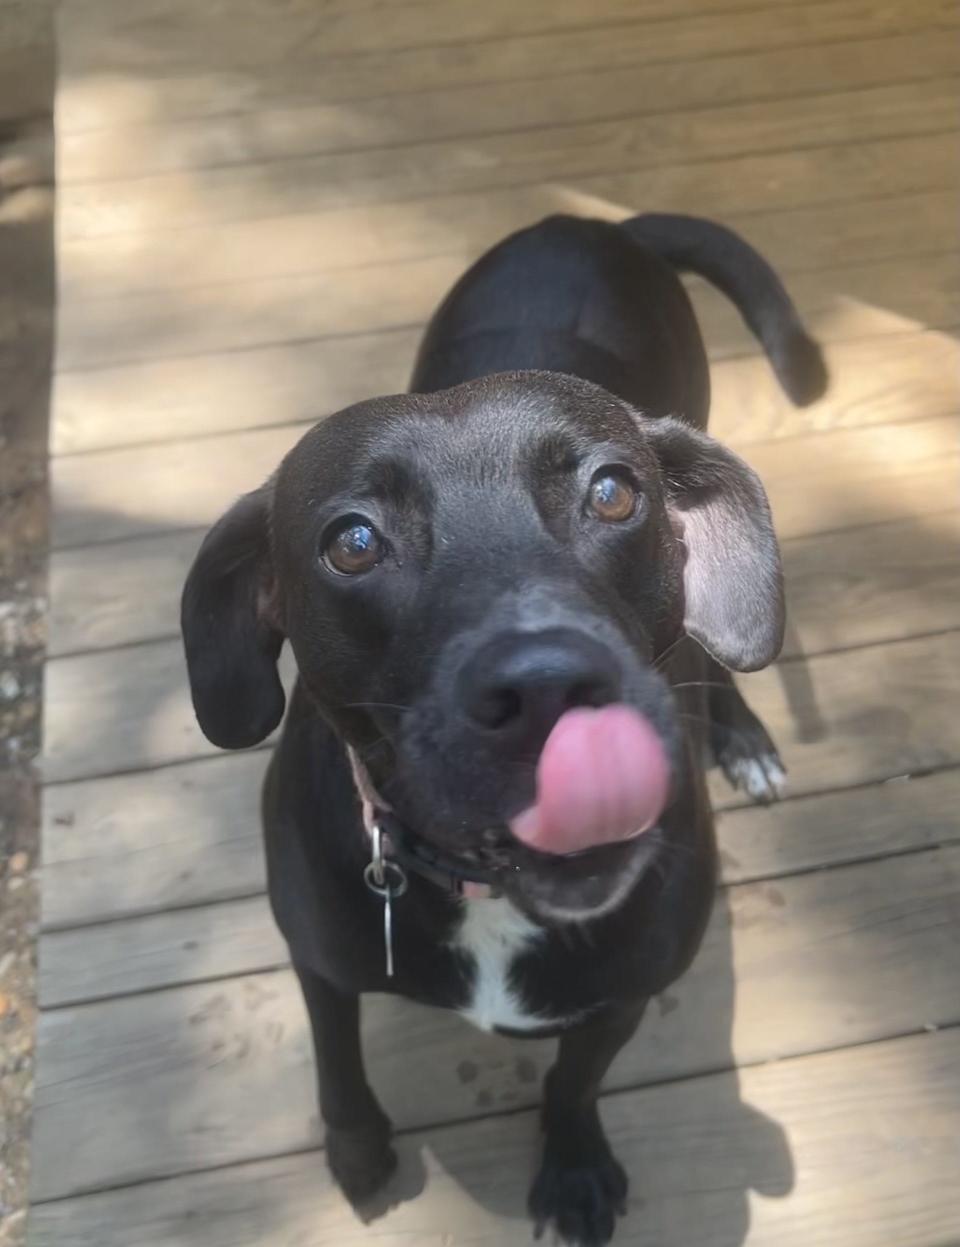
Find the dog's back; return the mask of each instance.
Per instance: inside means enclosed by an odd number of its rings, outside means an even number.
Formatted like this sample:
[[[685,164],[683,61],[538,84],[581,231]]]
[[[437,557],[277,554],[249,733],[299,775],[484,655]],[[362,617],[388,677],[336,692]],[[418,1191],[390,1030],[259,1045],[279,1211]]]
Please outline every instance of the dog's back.
[[[492,373],[534,368],[567,373],[598,383],[651,415],[676,414],[703,429],[709,409],[709,381],[706,354],[691,302],[676,273],[692,271],[708,279],[731,299],[762,344],[785,391],[799,405],[815,400],[825,390],[826,374],[819,348],[807,335],[787,293],[771,267],[751,246],[727,228],[697,218],[647,214],[619,224],[558,215],[513,235],[483,256],[453,288],[429,324],[414,371],[410,388],[426,393]]]

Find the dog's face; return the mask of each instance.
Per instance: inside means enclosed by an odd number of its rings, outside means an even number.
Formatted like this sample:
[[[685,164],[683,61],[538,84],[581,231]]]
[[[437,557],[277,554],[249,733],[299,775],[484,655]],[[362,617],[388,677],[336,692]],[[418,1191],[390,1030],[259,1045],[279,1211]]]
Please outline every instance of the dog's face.
[[[674,421],[648,421],[600,388],[555,374],[519,373],[483,379],[445,392],[372,401],[336,414],[307,433],[264,489],[246,497],[213,528],[192,570],[184,595],[183,626],[196,710],[207,736],[228,748],[257,743],[277,725],[284,705],[275,662],[284,637],[290,641],[303,682],[322,712],[350,746],[377,794],[416,833],[464,861],[507,863],[505,888],[537,916],[586,916],[614,905],[650,859],[654,840],[641,836],[573,858],[530,851],[509,834],[510,821],[535,802],[537,761],[556,724],[572,710],[624,704],[650,723],[675,768],[680,736],[673,694],[656,661],[686,630],[728,666],[749,670],[770,661],[780,645],[783,617],[778,556],[762,489],[746,465],[710,439]]]

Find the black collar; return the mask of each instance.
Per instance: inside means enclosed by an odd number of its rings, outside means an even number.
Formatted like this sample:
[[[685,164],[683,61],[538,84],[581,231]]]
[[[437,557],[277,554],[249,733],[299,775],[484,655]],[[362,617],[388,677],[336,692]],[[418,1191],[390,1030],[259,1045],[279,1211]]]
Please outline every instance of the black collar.
[[[497,888],[502,881],[503,869],[486,869],[480,865],[468,867],[418,836],[392,813],[384,810],[376,810],[374,818],[389,841],[389,856],[407,871],[419,875],[453,895],[462,895],[464,883],[484,884]]]

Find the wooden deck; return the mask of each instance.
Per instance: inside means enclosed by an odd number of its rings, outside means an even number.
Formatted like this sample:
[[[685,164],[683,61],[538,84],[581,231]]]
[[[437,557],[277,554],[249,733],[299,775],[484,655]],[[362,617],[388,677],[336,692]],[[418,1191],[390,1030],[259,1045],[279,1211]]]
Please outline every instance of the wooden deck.
[[[957,329],[957,4],[940,0],[411,0],[64,0],[59,13],[58,165],[59,327],[52,442],[54,503],[49,666],[46,674],[42,998],[34,1142],[31,1247],[505,1247],[530,1241],[523,1204],[535,1154],[535,1100],[551,1046],[492,1040],[445,1016],[376,999],[365,1017],[372,1077],[401,1132],[394,1210],[364,1227],[331,1187],[321,1158],[305,1015],[265,902],[255,798],[267,753],[216,754],[192,718],[177,634],[178,589],[203,529],[237,493],[260,482],[307,423],[356,398],[404,387],[421,323],[462,267],[502,234],[558,208],[616,218],[643,208],[709,213],[739,228],[777,264],[827,351],[833,379],[828,398],[805,412],[791,410],[730,307],[695,287],[715,366],[714,430],[760,469],[772,496],[789,578],[792,628],[782,662],[743,683],[784,749],[791,773],[789,800],[771,812],[748,807],[717,783],[725,880],[704,952],[614,1067],[602,1111],[634,1185],[617,1243],[662,1247],[956,1247],[960,1242],[960,574]]]

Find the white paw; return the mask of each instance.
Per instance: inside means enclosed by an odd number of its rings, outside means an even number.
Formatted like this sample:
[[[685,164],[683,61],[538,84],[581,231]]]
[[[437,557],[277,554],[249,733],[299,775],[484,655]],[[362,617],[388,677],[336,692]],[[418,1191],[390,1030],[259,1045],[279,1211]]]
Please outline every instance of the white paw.
[[[733,787],[743,791],[755,801],[762,803],[767,803],[775,801],[782,797],[786,784],[786,772],[776,755],[768,753],[754,757],[730,759],[724,767],[725,774]]]

